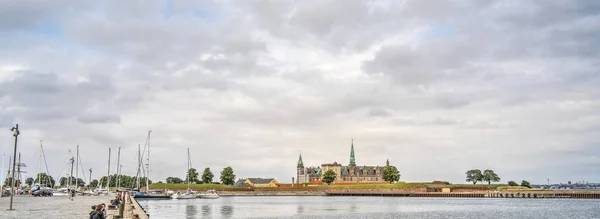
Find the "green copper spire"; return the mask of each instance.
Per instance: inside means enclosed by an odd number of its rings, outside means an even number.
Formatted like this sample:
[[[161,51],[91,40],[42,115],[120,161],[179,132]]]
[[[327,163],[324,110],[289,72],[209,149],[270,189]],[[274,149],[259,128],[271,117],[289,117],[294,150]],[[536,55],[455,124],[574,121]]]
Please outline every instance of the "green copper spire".
[[[298,163],[299,167],[301,164],[303,167],[303,163],[301,154],[300,152]]]
[[[350,160],[350,164],[355,165],[355,157],[353,144],[353,140],[352,138],[351,149]]]

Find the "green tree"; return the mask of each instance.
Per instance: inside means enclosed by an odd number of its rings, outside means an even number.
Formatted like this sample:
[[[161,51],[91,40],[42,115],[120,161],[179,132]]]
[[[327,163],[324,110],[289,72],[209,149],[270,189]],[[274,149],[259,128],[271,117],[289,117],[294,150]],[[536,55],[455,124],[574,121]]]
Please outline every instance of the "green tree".
[[[189,168],[187,172],[186,179],[189,180],[190,183],[197,183],[199,179],[198,180],[198,175],[199,175],[196,169],[194,168]]]
[[[518,184],[514,181],[508,181],[508,185],[511,186],[518,186]]]
[[[90,186],[93,187],[97,187],[99,182],[97,181],[99,180],[95,179],[91,181]]]
[[[492,170],[486,169],[483,173],[483,181],[484,181],[488,182],[488,186],[489,184],[490,186],[491,182],[499,182],[501,180],[499,176]]]
[[[33,184],[34,182],[34,179],[30,177],[26,179],[25,182],[30,188]]]
[[[183,180],[177,177],[167,177],[166,179],[166,183],[176,184],[180,184],[183,183]]]
[[[474,169],[466,172],[466,180],[467,182],[471,182],[475,185],[478,182],[483,180],[483,176],[482,172],[478,169]]]
[[[48,175],[45,173],[38,173],[34,181],[40,183],[40,184],[52,187],[55,185],[55,181],[53,177]]]
[[[400,173],[399,172],[395,166],[388,166],[390,165],[386,166],[383,172],[383,177],[385,181],[392,183],[396,181],[399,181],[400,177]]]
[[[202,177],[202,182],[207,184],[211,183],[214,177],[213,173],[211,172],[210,168],[206,167],[204,171]]]
[[[5,178],[4,187],[9,187],[11,186],[11,182],[12,178],[11,177],[7,177]],[[19,187],[21,185],[21,181],[17,179],[15,181],[15,187]]]
[[[529,188],[531,188],[531,186],[529,182],[525,180],[522,180],[521,185],[521,186]]]
[[[321,179],[321,180],[329,185],[334,182],[336,178],[336,174],[333,170],[329,169],[323,175]]]
[[[220,177],[221,182],[226,185],[232,185],[235,183],[235,179],[236,175],[234,174],[233,169],[229,166],[227,167],[225,167],[222,171]]]

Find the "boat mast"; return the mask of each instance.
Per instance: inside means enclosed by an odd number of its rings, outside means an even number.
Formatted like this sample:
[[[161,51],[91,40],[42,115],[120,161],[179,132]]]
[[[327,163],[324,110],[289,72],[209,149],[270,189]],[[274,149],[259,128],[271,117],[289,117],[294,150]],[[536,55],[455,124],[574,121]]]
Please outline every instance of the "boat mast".
[[[73,169],[74,161],[74,157],[71,157],[70,160],[71,166],[70,170],[70,174],[67,180],[67,189],[71,190],[71,184],[73,176]],[[71,156],[71,153],[70,154]]]
[[[190,181],[189,179],[190,175],[189,177],[190,173],[189,175],[190,167],[190,158],[189,147],[187,150],[188,159],[186,160],[188,160],[187,165],[187,175],[186,173],[187,177],[186,179],[187,183],[187,187],[188,187],[187,189],[189,192],[190,188]]]
[[[140,187],[140,183],[141,167],[141,155],[140,144],[138,144],[138,167],[136,177],[136,187],[138,190],[139,192]]]
[[[78,178],[78,174],[79,160],[79,145],[77,145],[76,156],[76,160],[77,158],[76,162],[77,162],[76,166],[75,183],[76,187],[75,185],[76,190],[79,190]]]
[[[119,171],[120,167],[120,151],[121,147],[119,147],[118,150],[117,168],[117,177],[116,181],[117,179],[116,185],[117,183],[117,190],[120,190],[120,169]]]
[[[40,156],[39,163],[38,167],[37,180],[36,180],[39,186],[41,187],[41,175],[40,177],[41,169],[42,156],[43,151],[42,146],[42,140],[40,140]]]
[[[48,183],[48,181],[50,181],[49,183],[52,189],[54,187],[54,183],[51,180],[49,171],[46,158],[45,155],[45,153],[42,145],[39,146],[41,146],[41,150],[44,161],[45,166],[46,170],[46,176],[47,174],[46,181],[47,179],[46,183]]]
[[[110,188],[109,189],[110,179],[110,169],[111,153],[111,148],[109,148],[109,152],[108,167],[107,179],[106,184],[106,188],[108,192]]]
[[[150,158],[149,160],[150,154],[150,140],[151,130],[148,131],[147,142],[147,166],[146,183],[146,192],[150,191],[149,190],[149,182],[150,164]]]

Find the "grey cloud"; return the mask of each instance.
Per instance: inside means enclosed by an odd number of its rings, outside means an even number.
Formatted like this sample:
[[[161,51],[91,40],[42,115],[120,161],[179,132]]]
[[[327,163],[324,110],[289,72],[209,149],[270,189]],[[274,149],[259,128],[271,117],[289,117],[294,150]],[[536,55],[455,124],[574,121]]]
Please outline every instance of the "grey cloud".
[[[369,109],[368,116],[371,117],[388,117],[392,115],[391,113],[386,110],[382,109],[371,109],[370,111]]]
[[[78,121],[85,124],[98,123],[120,123],[121,120],[119,116],[115,115],[99,114],[87,114],[89,115],[84,115],[77,118],[77,122]]]

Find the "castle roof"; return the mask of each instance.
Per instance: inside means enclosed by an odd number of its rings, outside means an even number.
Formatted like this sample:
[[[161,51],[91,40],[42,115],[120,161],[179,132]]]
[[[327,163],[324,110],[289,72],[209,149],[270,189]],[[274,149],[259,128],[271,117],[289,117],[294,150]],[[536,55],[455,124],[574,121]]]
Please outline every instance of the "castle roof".
[[[248,178],[248,180],[254,184],[268,184],[275,179],[273,178]]]

